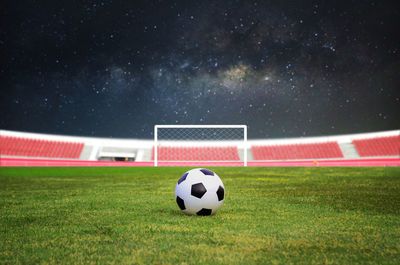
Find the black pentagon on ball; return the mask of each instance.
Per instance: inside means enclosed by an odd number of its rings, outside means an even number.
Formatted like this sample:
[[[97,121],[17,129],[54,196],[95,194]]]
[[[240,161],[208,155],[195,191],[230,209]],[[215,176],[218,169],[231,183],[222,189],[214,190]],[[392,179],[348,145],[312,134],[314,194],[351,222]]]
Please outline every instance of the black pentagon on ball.
[[[207,191],[205,187],[202,183],[196,183],[198,184],[193,184],[191,188],[191,195],[197,197],[197,198],[201,198]]]
[[[200,169],[201,172],[206,175],[214,176],[214,172],[211,171],[206,169]]]
[[[197,215],[202,216],[207,216],[211,215],[212,211],[211,209],[202,208],[201,210],[196,213]]]
[[[217,193],[218,199],[220,201],[224,199],[224,188],[221,186],[219,186],[219,187],[216,193]]]
[[[176,201],[178,205],[181,210],[185,210],[186,208],[184,202],[183,198],[182,200],[178,195],[176,198]]]
[[[186,180],[186,178],[188,174],[188,172],[187,172],[183,175],[182,176],[178,181],[178,185],[179,184],[185,180]]]

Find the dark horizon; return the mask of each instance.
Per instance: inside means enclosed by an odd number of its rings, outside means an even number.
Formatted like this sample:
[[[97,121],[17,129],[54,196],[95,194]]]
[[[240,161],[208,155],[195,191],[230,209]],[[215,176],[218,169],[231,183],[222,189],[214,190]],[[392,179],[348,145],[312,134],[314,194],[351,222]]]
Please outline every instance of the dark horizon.
[[[398,32],[400,1],[293,1],[289,4],[280,1],[147,1],[143,3],[120,1],[4,1],[1,8],[2,19],[0,35],[1,65],[0,129],[64,135],[124,138],[152,138],[154,124],[248,124],[249,138],[278,138],[335,135],[400,129],[400,38]]]

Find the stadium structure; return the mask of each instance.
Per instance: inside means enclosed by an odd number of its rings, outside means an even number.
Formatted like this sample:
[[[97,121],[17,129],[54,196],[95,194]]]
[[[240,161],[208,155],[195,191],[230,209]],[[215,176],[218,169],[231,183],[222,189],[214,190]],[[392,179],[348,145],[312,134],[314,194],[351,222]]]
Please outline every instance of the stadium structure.
[[[159,166],[313,166],[400,166],[400,130],[344,135],[280,139],[232,140],[215,141],[199,140],[184,141],[180,139],[167,140],[163,146],[158,146],[157,158]],[[12,131],[8,130],[0,130],[0,166],[154,166],[155,140],[124,139],[66,136]]]

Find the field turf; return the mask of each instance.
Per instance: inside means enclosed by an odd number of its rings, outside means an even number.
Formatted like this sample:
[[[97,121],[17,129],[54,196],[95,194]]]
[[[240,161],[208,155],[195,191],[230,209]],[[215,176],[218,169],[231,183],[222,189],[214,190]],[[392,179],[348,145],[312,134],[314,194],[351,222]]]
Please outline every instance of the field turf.
[[[225,204],[216,215],[209,217],[186,216],[181,213],[174,200],[174,190],[177,179],[189,168],[94,168],[4,168],[0,169],[0,264],[322,264],[400,264],[400,168],[212,168],[223,180],[226,190]]]

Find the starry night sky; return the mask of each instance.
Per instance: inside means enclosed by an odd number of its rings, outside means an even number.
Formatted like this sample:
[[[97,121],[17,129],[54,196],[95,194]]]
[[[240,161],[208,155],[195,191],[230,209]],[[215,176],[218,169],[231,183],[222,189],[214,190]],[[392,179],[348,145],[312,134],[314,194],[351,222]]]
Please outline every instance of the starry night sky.
[[[400,129],[400,1],[309,1],[305,0],[291,1],[279,0],[269,1],[166,1],[5,1],[1,2],[0,45],[1,66],[0,129],[85,136],[137,138],[151,138],[154,124],[248,124],[250,138],[266,138],[326,135]]]

